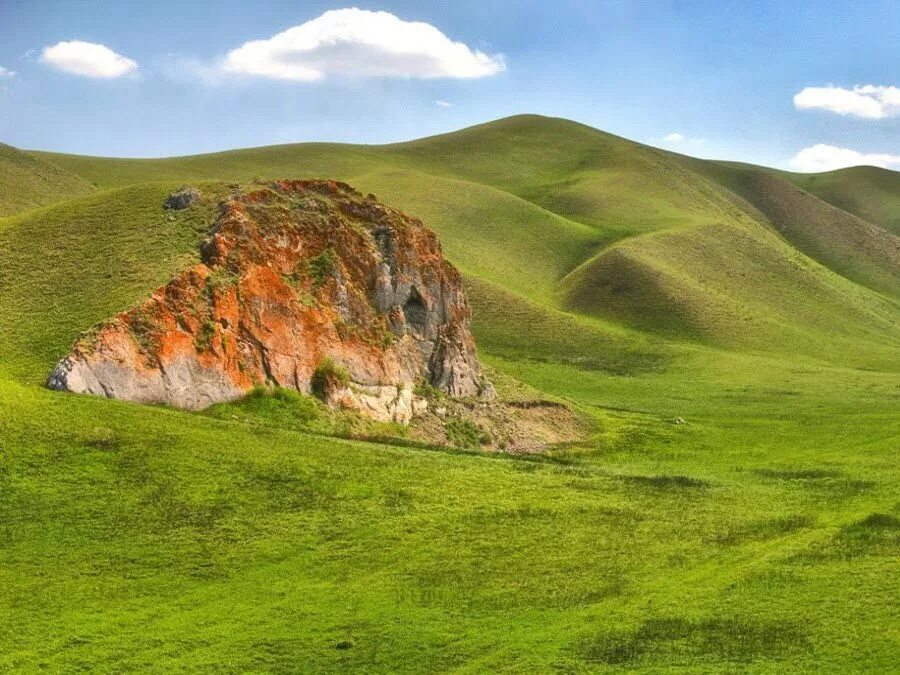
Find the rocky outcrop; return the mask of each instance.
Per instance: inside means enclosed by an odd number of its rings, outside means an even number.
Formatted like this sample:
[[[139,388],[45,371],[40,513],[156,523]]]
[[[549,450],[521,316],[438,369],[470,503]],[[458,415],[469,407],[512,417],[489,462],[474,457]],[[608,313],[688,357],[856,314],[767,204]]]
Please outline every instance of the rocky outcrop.
[[[188,208],[200,200],[201,196],[200,192],[196,189],[189,186],[186,186],[169,195],[164,204],[164,209],[179,210]]]
[[[418,404],[413,389],[421,381],[453,396],[490,396],[492,389],[482,375],[469,327],[470,313],[458,272],[444,259],[436,235],[418,221],[379,203],[373,196],[364,197],[346,184],[330,181],[282,181],[231,196],[220,208],[220,214],[201,250],[201,263],[181,273],[142,304],[87,332],[53,371],[48,382],[51,388],[192,409],[239,397],[256,385],[276,385],[319,394],[330,403],[359,410],[373,418],[408,422]]]

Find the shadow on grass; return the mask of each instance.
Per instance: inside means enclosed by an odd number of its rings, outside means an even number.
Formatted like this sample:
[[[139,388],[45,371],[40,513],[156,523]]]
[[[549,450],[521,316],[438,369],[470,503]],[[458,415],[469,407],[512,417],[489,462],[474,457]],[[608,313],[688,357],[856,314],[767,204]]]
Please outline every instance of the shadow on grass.
[[[644,487],[656,490],[673,491],[691,491],[704,490],[712,486],[708,481],[683,475],[655,475],[651,476],[631,475],[620,477],[625,481],[641,487]]]
[[[785,482],[797,486],[815,493],[817,497],[839,500],[851,498],[869,492],[877,485],[874,481],[857,479],[847,476],[840,471],[832,469],[804,468],[797,469],[761,469],[754,471],[758,475],[769,480]]]
[[[886,556],[890,557],[900,555],[900,518],[890,514],[880,513],[872,513],[863,519],[846,526],[824,543],[819,543],[791,557],[788,562],[805,563],[814,563],[854,559],[869,556]]]
[[[630,632],[603,633],[583,642],[582,656],[588,662],[613,665],[631,665],[663,658],[667,665],[682,662],[694,662],[699,659],[708,659],[719,662],[723,660],[746,663],[759,658],[782,658],[798,650],[806,649],[808,644],[805,634],[793,623],[757,621],[740,618],[714,618],[699,620],[674,617],[649,619]]]
[[[802,529],[813,527],[816,519],[807,515],[792,515],[788,516],[743,523],[711,537],[708,541],[721,546],[734,546],[757,541],[765,541],[789,534]]]

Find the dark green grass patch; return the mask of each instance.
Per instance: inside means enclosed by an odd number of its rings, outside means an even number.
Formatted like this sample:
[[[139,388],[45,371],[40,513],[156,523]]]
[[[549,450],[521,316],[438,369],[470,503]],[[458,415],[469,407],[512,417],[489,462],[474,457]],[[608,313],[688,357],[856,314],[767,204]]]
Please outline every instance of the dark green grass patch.
[[[797,486],[820,499],[837,500],[850,499],[871,491],[878,485],[875,481],[848,476],[838,470],[821,468],[777,469],[764,468],[756,470],[757,474],[769,480],[782,481],[789,485]]]
[[[634,475],[630,476],[623,476],[622,479],[635,485],[657,490],[684,492],[690,492],[700,490],[704,490],[710,487],[710,483],[704,480],[688,476],[680,475],[659,475],[647,476]]]
[[[486,439],[484,433],[477,424],[469,420],[456,419],[452,419],[445,422],[444,429],[448,439],[453,446],[466,449],[478,448],[482,445],[482,441]]]
[[[735,546],[751,542],[764,541],[790,534],[799,530],[811,528],[815,525],[815,519],[808,515],[790,515],[739,524],[721,533],[715,535],[711,538],[711,542],[723,546]]]
[[[792,481],[822,481],[841,477],[841,473],[833,469],[771,469],[765,468],[756,470],[760,476],[779,480]]]
[[[583,648],[584,659],[590,663],[637,667],[643,662],[665,662],[674,666],[706,661],[714,663],[750,663],[757,659],[779,659],[808,648],[806,636],[797,624],[787,622],[759,621],[730,617],[698,620],[679,617],[649,619],[630,632],[620,633],[603,633],[586,641]]]
[[[318,364],[311,378],[311,387],[313,394],[322,400],[325,400],[327,394],[330,389],[337,387],[345,387],[349,385],[350,381],[350,375],[348,370],[343,366],[337,363],[327,356],[322,362]]]
[[[402,442],[407,429],[399,424],[388,422],[376,422],[351,411],[334,409],[326,405],[318,397],[304,394],[292,389],[262,385],[254,388],[243,397],[231,402],[215,404],[202,411],[202,415],[223,420],[237,421],[256,427],[259,435],[275,429],[288,429],[313,433],[398,443]],[[349,383],[349,372],[326,358],[317,370],[313,381],[314,387],[320,388],[323,396],[325,384],[329,378],[341,385]]]
[[[792,562],[810,562],[817,563],[841,560],[848,561],[870,556],[890,558],[900,556],[900,518],[886,513],[873,513],[858,521],[845,526],[836,534],[825,542],[817,544],[791,558]]]
[[[256,422],[282,428],[308,429],[312,423],[326,416],[328,412],[314,398],[303,395],[293,390],[277,387],[257,386],[240,399],[228,403],[216,404],[204,410],[203,414],[222,419],[237,419]]]

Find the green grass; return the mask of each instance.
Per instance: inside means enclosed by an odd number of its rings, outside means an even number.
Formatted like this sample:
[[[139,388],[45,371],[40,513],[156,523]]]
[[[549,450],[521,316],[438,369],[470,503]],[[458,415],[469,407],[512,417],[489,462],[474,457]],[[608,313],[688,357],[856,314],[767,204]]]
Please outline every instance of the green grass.
[[[196,208],[171,215],[161,209],[162,200],[177,184],[145,184],[95,194],[0,220],[0,371],[37,383],[47,376],[47,364],[63,356],[78,334],[98,322],[132,306],[187,265],[199,260],[198,245],[208,231],[215,210],[216,196],[225,194],[221,185],[203,185],[208,199]]]
[[[821,174],[788,174],[786,178],[808,192],[815,195],[824,201],[883,228],[900,237],[900,176],[897,172],[875,167],[855,167]]]
[[[7,145],[0,143],[0,217],[62,200],[69,197],[89,193],[93,186],[85,179],[67,172],[49,162]]]
[[[857,211],[845,211],[817,198],[816,193],[803,192],[792,181],[821,188],[827,180],[836,181],[834,174],[816,176],[784,175],[754,167],[705,163],[694,160],[691,165],[748,201],[754,209],[774,230],[802,252],[843,276],[894,298],[900,298],[900,282],[896,271],[900,268],[900,240],[891,231],[883,217],[868,223],[853,214]],[[866,213],[874,212],[879,203],[889,212],[898,199],[886,188],[881,195],[860,189],[861,196],[871,207]],[[873,178],[877,179],[882,176],[876,173]]]
[[[807,178],[739,167],[688,160],[560,120],[523,116],[440,137],[392,146],[297,145],[164,160],[115,160],[30,153],[91,187],[88,195],[60,186],[53,199],[18,206],[1,191],[9,217],[0,218],[0,588],[0,670],[158,670],[425,672],[439,671],[890,672],[899,656],[900,533],[900,315],[889,254],[892,174],[828,173],[810,194],[794,192]],[[39,385],[81,330],[132,305],[195,259],[218,200],[235,183],[254,178],[336,176],[422,218],[439,232],[445,252],[464,272],[481,357],[493,371],[576,406],[595,423],[590,438],[532,457],[478,452],[478,428],[452,428],[458,451],[345,440],[322,434],[384,436],[399,430],[365,427],[293,392],[265,391],[196,414],[47,391]],[[206,195],[202,204],[169,216],[161,207],[166,194],[187,181]],[[837,203],[850,193],[866,196],[857,206]]]
[[[406,436],[406,427],[392,422],[376,422],[351,412],[330,408],[312,396],[304,395],[293,390],[275,387],[260,386],[253,389],[244,397],[232,402],[215,404],[203,410],[202,414],[216,419],[239,422],[250,425],[305,432],[314,434],[366,439],[384,437],[393,437],[399,440]],[[335,377],[343,381],[345,371],[338,370]]]
[[[466,273],[543,304],[584,311],[627,326],[727,346],[760,349],[782,348],[788,334],[790,350],[823,353],[822,332],[836,332],[844,344],[872,344],[873,354],[896,348],[900,334],[896,319],[900,297],[900,240],[877,224],[865,222],[793,187],[777,172],[692,160],[634,143],[573,122],[523,115],[441,136],[388,146],[301,144],[159,160],[104,159],[33,153],[105,189],[142,181],[241,180],[295,176],[330,176],[342,179],[426,220],[439,233],[450,258]],[[877,336],[866,330],[870,315],[879,315]],[[890,190],[879,187],[888,206]],[[868,315],[861,323],[844,317]],[[816,317],[810,336],[808,316]],[[624,285],[623,293],[607,292]]]

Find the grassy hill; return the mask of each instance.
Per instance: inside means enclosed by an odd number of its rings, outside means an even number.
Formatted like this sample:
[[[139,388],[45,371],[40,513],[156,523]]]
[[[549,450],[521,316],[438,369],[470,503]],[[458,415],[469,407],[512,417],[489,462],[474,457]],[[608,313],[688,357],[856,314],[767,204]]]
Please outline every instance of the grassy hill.
[[[0,143],[0,217],[28,209],[63,200],[68,197],[89,193],[92,189],[91,184],[83,178],[66,172],[50,162],[7,145]]]
[[[159,160],[108,159],[6,150],[0,158],[0,285],[0,669],[296,670],[388,672],[529,670],[888,671],[896,664],[900,549],[900,266],[898,262],[896,173],[863,169],[808,176],[680,157],[564,120],[523,115],[440,136],[387,146],[301,144]],[[209,416],[46,391],[42,380],[80,331],[139,300],[191,261],[229,183],[287,177],[338,177],[418,216],[439,233],[446,253],[465,275],[481,357],[495,372],[569,401],[594,422],[592,437],[538,456],[509,456],[338,440],[226,413]],[[182,183],[196,185],[207,198],[197,207],[169,216],[160,205]]]
[[[691,163],[698,171],[714,180],[745,200],[750,206],[748,212],[757,216],[802,252],[845,277],[895,298],[900,297],[900,284],[897,273],[900,268],[900,239],[878,224],[869,223],[852,213],[832,205],[803,190],[778,173],[754,167],[695,161]],[[882,203],[889,211],[890,201],[874,199],[873,203]]]
[[[786,174],[786,178],[804,190],[835,206],[883,228],[896,235],[900,235],[900,173],[876,167],[853,167],[845,169],[821,174]]]

